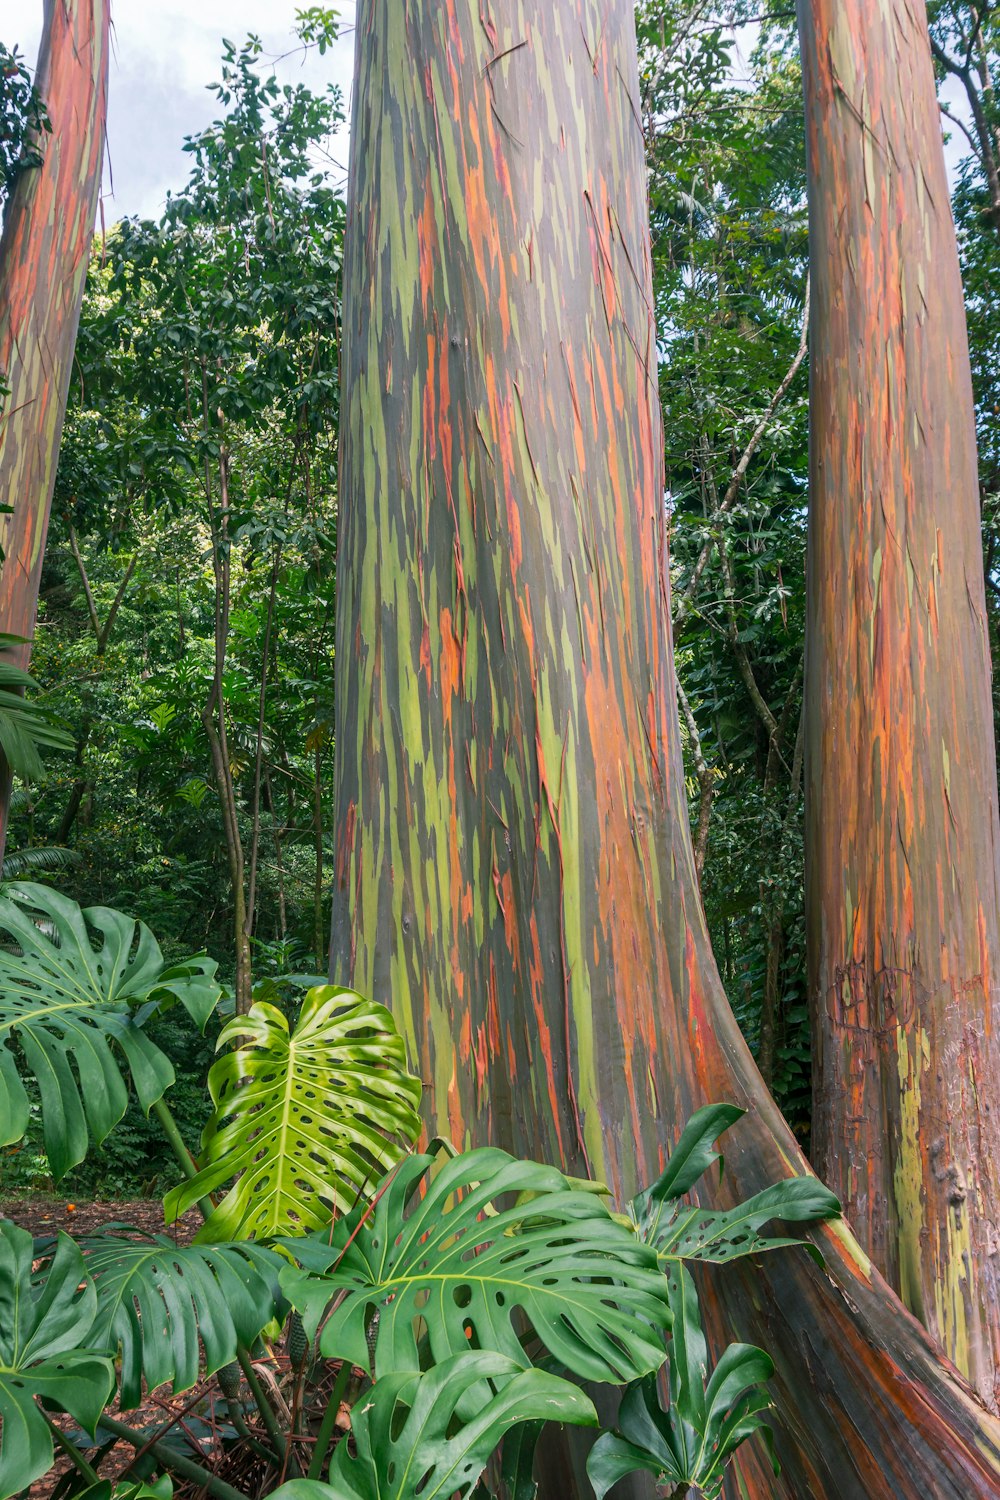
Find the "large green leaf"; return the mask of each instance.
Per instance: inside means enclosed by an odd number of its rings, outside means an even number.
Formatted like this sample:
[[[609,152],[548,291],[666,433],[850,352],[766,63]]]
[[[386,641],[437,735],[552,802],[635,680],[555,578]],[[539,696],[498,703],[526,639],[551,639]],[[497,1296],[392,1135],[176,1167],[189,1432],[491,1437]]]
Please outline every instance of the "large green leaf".
[[[28,1125],[29,1102],[9,1041],[18,1041],[27,1067],[37,1080],[41,1099],[44,1143],[56,1180],[85,1157],[90,1139],[100,1143],[125,1114],[129,1089],[119,1066],[124,1059],[141,1105],[148,1110],[175,1080],[171,1062],[141,1029],[150,1015],[179,1001],[202,1027],[220,995],[213,961],[201,957],[169,967],[149,929],[133,919],[101,906],[84,910],[60,894],[34,883],[7,885],[0,900],[0,932],[16,947],[0,949],[0,1145],[20,1139]]]
[[[30,674],[3,656],[11,647],[26,643],[22,637],[0,632],[0,751],[14,772],[25,780],[36,780],[44,774],[43,750],[73,750],[73,738],[44,707],[25,696],[25,691],[38,686]]]
[[[36,1395],[71,1415],[88,1431],[93,1430],[114,1386],[112,1362],[89,1347],[96,1306],[96,1292],[86,1273],[82,1255],[73,1241],[61,1233],[46,1276],[32,1280],[33,1242],[31,1235],[5,1220],[0,1221],[0,1500],[19,1492],[50,1467],[54,1456],[50,1429],[36,1402]]]
[[[468,1497],[504,1434],[524,1423],[552,1420],[580,1425],[595,1425],[598,1417],[590,1400],[569,1382],[488,1351],[469,1351],[450,1357],[425,1374],[401,1373],[382,1377],[352,1411],[353,1456],[345,1442],[336,1447],[328,1484],[295,1480],[276,1491],[273,1500],[450,1500]],[[471,1417],[464,1414],[464,1401],[471,1388],[485,1393],[482,1403]]]
[[[307,992],[294,1032],[281,1012],[266,1002],[255,1003],[247,1016],[234,1018],[220,1034],[219,1047],[242,1043],[214,1063],[209,1080],[215,1110],[203,1136],[202,1169],[195,1178],[173,1190],[164,1201],[169,1218],[233,1179],[238,1179],[200,1233],[199,1240],[225,1240],[281,1234],[302,1234],[329,1222],[331,1211],[348,1212],[403,1152],[400,1142],[411,1143],[419,1132],[420,1082],[406,1071],[404,1045],[387,1010],[346,989],[322,985]]]
[[[654,1185],[637,1196],[629,1207],[640,1236],[656,1249],[661,1262],[667,1269],[673,1262],[690,1261],[723,1262],[784,1247],[802,1245],[822,1263],[820,1252],[807,1241],[788,1237],[763,1237],[758,1231],[770,1221],[808,1222],[839,1217],[841,1210],[837,1198],[814,1175],[782,1180],[729,1211],[708,1210],[678,1201],[705,1170],[722,1159],[713,1144],[717,1137],[745,1112],[727,1104],[704,1107],[691,1117],[663,1173]]]
[[[326,1233],[290,1245],[303,1269],[282,1271],[282,1287],[313,1335],[333,1297],[341,1297],[322,1326],[321,1352],[368,1366],[367,1332],[372,1307],[379,1313],[374,1359],[376,1376],[421,1368],[418,1338],[425,1327],[430,1359],[438,1362],[474,1343],[525,1364],[519,1313],[556,1360],[580,1379],[620,1382],[658,1368],[665,1359],[661,1335],[669,1320],[665,1281],[652,1250],[614,1220],[596,1195],[571,1188],[557,1169],[514,1159],[503,1151],[485,1148],[458,1155],[431,1177],[432,1156],[408,1158],[376,1193],[373,1207],[361,1206]],[[498,1206],[523,1195],[532,1195],[512,1207]]]
[[[192,1387],[202,1372],[211,1374],[237,1357],[237,1344],[249,1345],[281,1310],[277,1271],[286,1262],[276,1253],[250,1243],[178,1247],[167,1237],[141,1237],[127,1226],[113,1225],[101,1235],[81,1242],[98,1297],[91,1343],[120,1357],[120,1391],[123,1410],[141,1404],[143,1379],[150,1390],[169,1381],[174,1392]]]
[[[618,1418],[619,1434],[604,1433],[589,1454],[587,1470],[599,1500],[625,1475],[646,1471],[672,1487],[689,1486],[710,1500],[721,1494],[725,1468],[740,1445],[757,1431],[770,1438],[763,1416],[771,1403],[761,1384],[774,1374],[770,1357],[754,1346],[735,1344],[728,1346],[709,1377],[707,1345],[702,1328],[693,1279],[681,1264],[672,1271],[670,1296],[673,1321],[669,1352],[670,1405],[665,1412],[660,1405],[655,1376],[632,1384],[623,1399]]]

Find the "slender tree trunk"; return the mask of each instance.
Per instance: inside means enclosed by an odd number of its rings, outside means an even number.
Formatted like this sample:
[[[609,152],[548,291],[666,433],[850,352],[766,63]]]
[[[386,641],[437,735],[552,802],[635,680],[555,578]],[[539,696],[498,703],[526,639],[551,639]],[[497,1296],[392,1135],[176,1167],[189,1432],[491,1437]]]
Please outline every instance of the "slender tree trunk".
[[[0,371],[8,388],[0,423],[0,500],[13,509],[0,517],[0,630],[30,638],[34,630],[40,577],[67,394],[101,180],[106,105],[110,0],[46,0],[36,83],[47,108],[53,131],[42,138],[42,165],[21,171],[8,204],[0,250]],[[0,755],[0,861],[5,844],[11,778],[8,766]],[[23,647],[20,664],[27,665],[29,648]]]
[[[670,640],[662,447],[633,14],[630,0],[408,0],[359,0],[345,292],[337,620],[335,843],[331,975],[391,1003],[424,1080],[428,1123],[463,1146],[487,1141],[604,1177],[622,1197],[655,1175],[687,1114],[708,1100],[730,1099],[750,1109],[728,1148],[720,1203],[808,1167],[761,1081],[721,989],[699,902],[687,816]],[[780,1481],[756,1452],[744,1464],[746,1495],[803,1500],[961,1500],[1000,1495],[1000,1425],[988,1416],[841,1226],[819,1232],[825,1270],[798,1252],[735,1265],[711,1281],[712,1328],[767,1345],[776,1359]],[[543,1474],[544,1500],[588,1493],[564,1465]]]
[[[988,1402],[995,1405],[1000,1333],[1000,1109],[1000,1034],[993,1030],[992,1006],[1000,970],[997,781],[980,528],[973,400],[962,293],[923,3],[903,0],[890,10],[858,0],[813,0],[800,8],[807,115],[813,290],[812,426],[807,641],[807,908],[816,1065],[813,1140],[817,1169],[839,1195],[866,1251]]]
[[[312,809],[314,852],[314,877],[313,904],[315,956],[317,967],[322,967],[326,954],[326,948],[323,913],[324,882],[325,878],[322,776],[322,744],[317,741],[313,754]]]
[[[215,782],[222,817],[233,899],[234,976],[236,1014],[246,1014],[252,1005],[252,976],[250,934],[251,915],[247,903],[244,850],[239,826],[234,777],[228,743],[224,689],[231,593],[231,551],[228,456],[223,449],[218,461],[219,499],[218,513],[214,508],[211,478],[206,464],[206,499],[212,532],[215,591],[214,671],[210,695],[201,716],[209,744]]]

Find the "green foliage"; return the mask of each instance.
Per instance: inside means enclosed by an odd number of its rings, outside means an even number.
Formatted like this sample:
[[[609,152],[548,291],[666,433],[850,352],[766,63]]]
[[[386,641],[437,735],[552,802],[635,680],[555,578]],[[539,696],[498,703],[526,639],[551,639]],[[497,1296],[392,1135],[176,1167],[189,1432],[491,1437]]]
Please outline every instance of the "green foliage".
[[[542,1419],[581,1425],[596,1425],[597,1415],[588,1397],[567,1382],[487,1350],[451,1355],[426,1373],[400,1373],[384,1376],[374,1386],[370,1397],[357,1408],[351,1424],[356,1452],[353,1456],[345,1443],[336,1449],[328,1485],[305,1481],[293,1482],[276,1490],[276,1500],[459,1500],[467,1500],[503,1435],[522,1424]],[[471,1414],[465,1409],[468,1391],[486,1392]]]
[[[34,701],[24,696],[25,690],[37,688],[36,680],[16,664],[3,658],[13,647],[25,643],[21,637],[0,633],[0,751],[15,774],[26,780],[37,780],[44,775],[43,750],[72,750],[73,740],[69,733],[57,723],[51,713]]]
[[[215,1109],[203,1137],[202,1169],[191,1181],[173,1190],[166,1199],[167,1216],[177,1215],[237,1175],[238,1179],[200,1234],[210,1240],[303,1233],[327,1223],[331,1214],[349,1211],[419,1133],[420,1083],[405,1070],[405,1051],[388,1010],[344,989],[324,985],[307,992],[295,1029],[273,1005],[258,1001],[247,1016],[234,1018],[219,1035],[219,1048],[240,1044],[216,1061],[208,1080]]]
[[[65,1235],[60,1235],[49,1269],[40,1284],[32,1278],[33,1244],[31,1235],[5,1220],[0,1221],[0,1500],[20,1492],[53,1464],[52,1430],[34,1398],[39,1397],[76,1418],[88,1432],[94,1428],[114,1385],[113,1365],[90,1345],[98,1299],[78,1247]]]
[[[248,1243],[179,1247],[167,1237],[146,1238],[124,1225],[111,1225],[99,1236],[81,1240],[87,1270],[97,1286],[96,1312],[90,1338],[95,1347],[109,1352],[118,1359],[121,1409],[137,1408],[143,1399],[143,1380],[150,1391],[169,1381],[174,1392],[191,1388],[204,1372],[210,1374],[236,1358],[238,1345],[250,1346],[281,1307],[276,1277],[282,1261],[278,1254]]]
[[[432,1176],[433,1156],[407,1158],[374,1192],[373,1205],[361,1204],[327,1234],[289,1243],[304,1270],[283,1271],[280,1283],[290,1302],[301,1311],[310,1337],[321,1324],[320,1351],[367,1367],[371,1309],[378,1312],[373,1359],[375,1376],[417,1369],[474,1345],[527,1364],[521,1320],[550,1354],[576,1377],[597,1381],[623,1381],[658,1368],[665,1358],[658,1334],[668,1323],[664,1281],[652,1252],[617,1222],[596,1195],[573,1188],[557,1169],[515,1159],[497,1149],[481,1148],[454,1156]],[[426,1347],[421,1348],[419,1332],[426,1328]]]
[[[51,125],[43,99],[34,84],[32,75],[17,47],[9,48],[0,43],[0,206],[5,206],[19,173],[37,166],[42,159],[44,135],[51,132]]]
[[[620,1478],[638,1471],[656,1475],[659,1483],[672,1485],[680,1496],[693,1490],[710,1500],[721,1496],[725,1468],[741,1444],[757,1432],[769,1435],[762,1414],[772,1405],[762,1386],[773,1374],[773,1361],[761,1350],[745,1344],[730,1344],[710,1373],[694,1282],[684,1266],[678,1266],[671,1283],[672,1336],[668,1348],[670,1402],[666,1411],[661,1409],[655,1376],[631,1385],[623,1398],[618,1419],[619,1433],[602,1434],[588,1458],[587,1471],[599,1500]]]
[[[29,1101],[10,1042],[15,1041],[40,1093],[45,1149],[57,1180],[85,1157],[89,1140],[100,1143],[121,1119],[128,1103],[128,1087],[120,1066],[123,1061],[140,1102],[147,1111],[174,1081],[171,1063],[143,1030],[150,1017],[178,1002],[203,1027],[219,996],[212,962],[198,957],[180,965],[168,965],[148,928],[103,906],[84,909],[45,887],[27,883],[8,886],[0,902],[0,930],[13,946],[0,950],[0,1144],[19,1140],[29,1124]]]
[[[823,1262],[818,1250],[807,1241],[789,1237],[764,1237],[757,1232],[773,1219],[789,1222],[813,1222],[840,1217],[839,1200],[814,1176],[784,1179],[729,1210],[707,1210],[678,1201],[716,1161],[723,1162],[713,1144],[721,1133],[741,1118],[745,1111],[729,1105],[708,1105],[696,1112],[690,1119],[660,1179],[634,1199],[629,1208],[641,1238],[655,1248],[660,1262],[669,1272],[681,1261],[700,1261],[718,1264],[766,1251],[800,1245]]]

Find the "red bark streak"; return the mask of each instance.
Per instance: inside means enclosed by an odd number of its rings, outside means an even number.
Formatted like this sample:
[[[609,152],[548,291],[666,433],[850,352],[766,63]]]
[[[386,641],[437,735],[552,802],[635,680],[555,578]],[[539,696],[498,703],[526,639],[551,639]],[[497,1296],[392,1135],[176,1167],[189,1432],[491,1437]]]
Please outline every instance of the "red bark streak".
[[[9,388],[0,429],[0,496],[13,507],[13,514],[0,516],[0,630],[28,637],[32,636],[63,419],[101,179],[107,89],[109,0],[48,0],[36,82],[48,110],[53,132],[43,139],[43,164],[21,172],[8,205],[0,251],[0,366]],[[0,859],[5,841],[9,778],[0,756]]]

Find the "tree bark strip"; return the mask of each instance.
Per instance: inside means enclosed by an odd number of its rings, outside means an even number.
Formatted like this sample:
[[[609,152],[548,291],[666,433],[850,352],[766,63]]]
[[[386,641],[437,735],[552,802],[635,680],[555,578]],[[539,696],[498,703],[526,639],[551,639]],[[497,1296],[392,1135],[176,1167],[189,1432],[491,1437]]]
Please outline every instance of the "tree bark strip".
[[[101,180],[105,132],[110,0],[47,0],[36,81],[53,129],[44,139],[42,165],[21,171],[8,204],[0,250],[0,367],[9,390],[0,422],[0,502],[12,507],[12,514],[0,514],[0,630],[27,637],[32,635],[65,407]],[[10,774],[0,757],[0,859],[6,836]],[[20,651],[21,665],[28,665],[28,647]]]
[[[974,413],[963,300],[924,7],[916,0],[885,7],[860,0],[812,0],[800,8],[807,119],[813,295],[807,653],[807,910],[816,1071],[813,1137],[816,1168],[839,1196],[862,1244],[907,1303],[994,1408],[999,1389],[1000,1041],[992,1015],[1000,964],[997,783],[980,525]]]
[[[335,842],[331,975],[391,1004],[425,1082],[426,1120],[462,1146],[490,1142],[604,1177],[623,1198],[656,1175],[685,1117],[706,1100],[733,1099],[751,1112],[728,1147],[722,1202],[808,1168],[758,1075],[722,991],[699,902],[686,808],[670,635],[662,444],[634,30],[630,0],[360,0],[345,284],[337,624]],[[776,1358],[782,1480],[754,1458],[744,1467],[751,1496],[894,1500],[1000,1496],[1000,1430],[869,1264],[845,1228],[821,1233],[826,1271],[795,1251],[713,1277],[712,1325],[767,1346]],[[588,1492],[554,1469],[542,1483],[547,1500]]]

